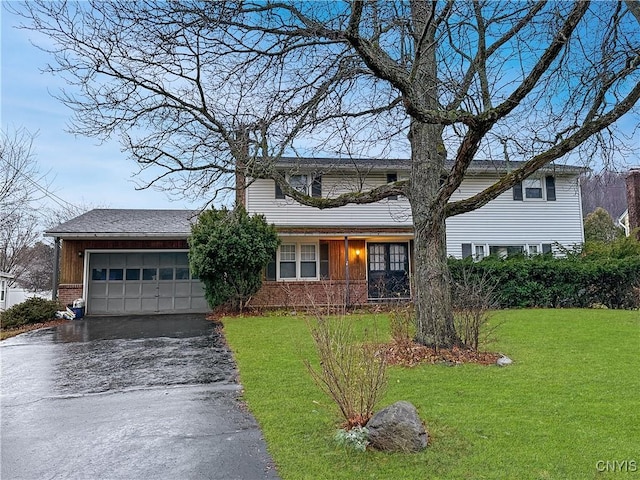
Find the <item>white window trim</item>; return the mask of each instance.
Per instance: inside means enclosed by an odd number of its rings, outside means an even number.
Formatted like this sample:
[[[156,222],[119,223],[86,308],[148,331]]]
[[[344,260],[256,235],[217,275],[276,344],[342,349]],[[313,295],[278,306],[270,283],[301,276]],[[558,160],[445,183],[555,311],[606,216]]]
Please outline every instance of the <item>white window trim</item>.
[[[281,253],[280,247],[278,247],[276,258],[276,281],[290,282],[303,281],[319,281],[320,279],[319,242],[285,242],[281,245],[295,245],[295,251],[296,255],[295,262],[296,264],[295,269],[296,277],[290,277],[282,278],[280,273]],[[302,245],[313,245],[315,249],[315,255],[316,273],[315,277],[301,277],[302,249]]]

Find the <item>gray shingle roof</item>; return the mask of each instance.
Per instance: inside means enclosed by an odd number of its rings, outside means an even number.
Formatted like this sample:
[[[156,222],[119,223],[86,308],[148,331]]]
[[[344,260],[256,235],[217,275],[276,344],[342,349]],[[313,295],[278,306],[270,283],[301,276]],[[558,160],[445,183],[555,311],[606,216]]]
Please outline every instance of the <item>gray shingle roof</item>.
[[[312,158],[282,157],[275,162],[277,168],[305,171],[311,170],[325,172],[340,170],[345,171],[364,171],[368,170],[399,171],[407,171],[411,169],[411,159],[366,159],[344,158]],[[482,160],[474,160],[468,170],[468,174],[485,173],[505,173],[524,165],[523,161]],[[542,168],[540,172],[551,172],[561,174],[577,175],[587,170],[586,168],[572,165],[552,164]],[[445,166],[449,169],[453,166],[453,161],[448,161]]]
[[[162,210],[140,209],[95,209],[48,230],[44,235],[63,238],[124,237],[147,237],[180,239],[189,237],[191,226],[199,212],[194,210]]]

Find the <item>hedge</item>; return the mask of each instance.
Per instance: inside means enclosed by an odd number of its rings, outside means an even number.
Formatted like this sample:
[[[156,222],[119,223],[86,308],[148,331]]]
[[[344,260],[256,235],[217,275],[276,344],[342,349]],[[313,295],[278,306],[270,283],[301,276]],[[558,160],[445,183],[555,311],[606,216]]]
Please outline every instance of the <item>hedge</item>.
[[[0,313],[0,324],[3,329],[8,328],[18,327],[26,324],[43,322],[54,318],[57,311],[61,309],[58,302],[44,299],[36,297],[32,297],[21,303],[13,306],[5,311]]]
[[[505,258],[489,257],[478,262],[450,259],[449,265],[453,281],[457,282],[461,280],[463,270],[468,269],[472,275],[480,277],[484,275],[496,284],[497,303],[502,308],[553,307],[582,307],[605,306],[609,308],[640,308],[640,255],[620,258],[575,255],[564,258],[555,258],[550,255],[518,256]]]

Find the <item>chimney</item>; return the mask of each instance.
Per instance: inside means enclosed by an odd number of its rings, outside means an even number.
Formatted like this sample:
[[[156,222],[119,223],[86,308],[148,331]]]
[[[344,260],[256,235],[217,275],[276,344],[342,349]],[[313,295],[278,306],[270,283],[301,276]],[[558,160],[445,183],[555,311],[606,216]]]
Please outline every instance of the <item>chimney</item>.
[[[640,227],[640,168],[632,168],[626,176],[626,190],[628,206],[629,224],[630,230]]]

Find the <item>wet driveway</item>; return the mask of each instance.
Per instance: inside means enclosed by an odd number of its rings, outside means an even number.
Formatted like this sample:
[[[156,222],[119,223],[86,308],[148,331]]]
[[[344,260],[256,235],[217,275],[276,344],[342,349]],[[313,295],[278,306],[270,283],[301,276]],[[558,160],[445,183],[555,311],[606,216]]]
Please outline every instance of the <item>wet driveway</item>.
[[[1,479],[248,479],[277,478],[255,420],[242,407],[233,361],[218,331],[201,315],[164,315],[140,317],[98,317],[76,321],[54,328],[28,333],[0,342],[1,380],[0,398],[1,426]]]

